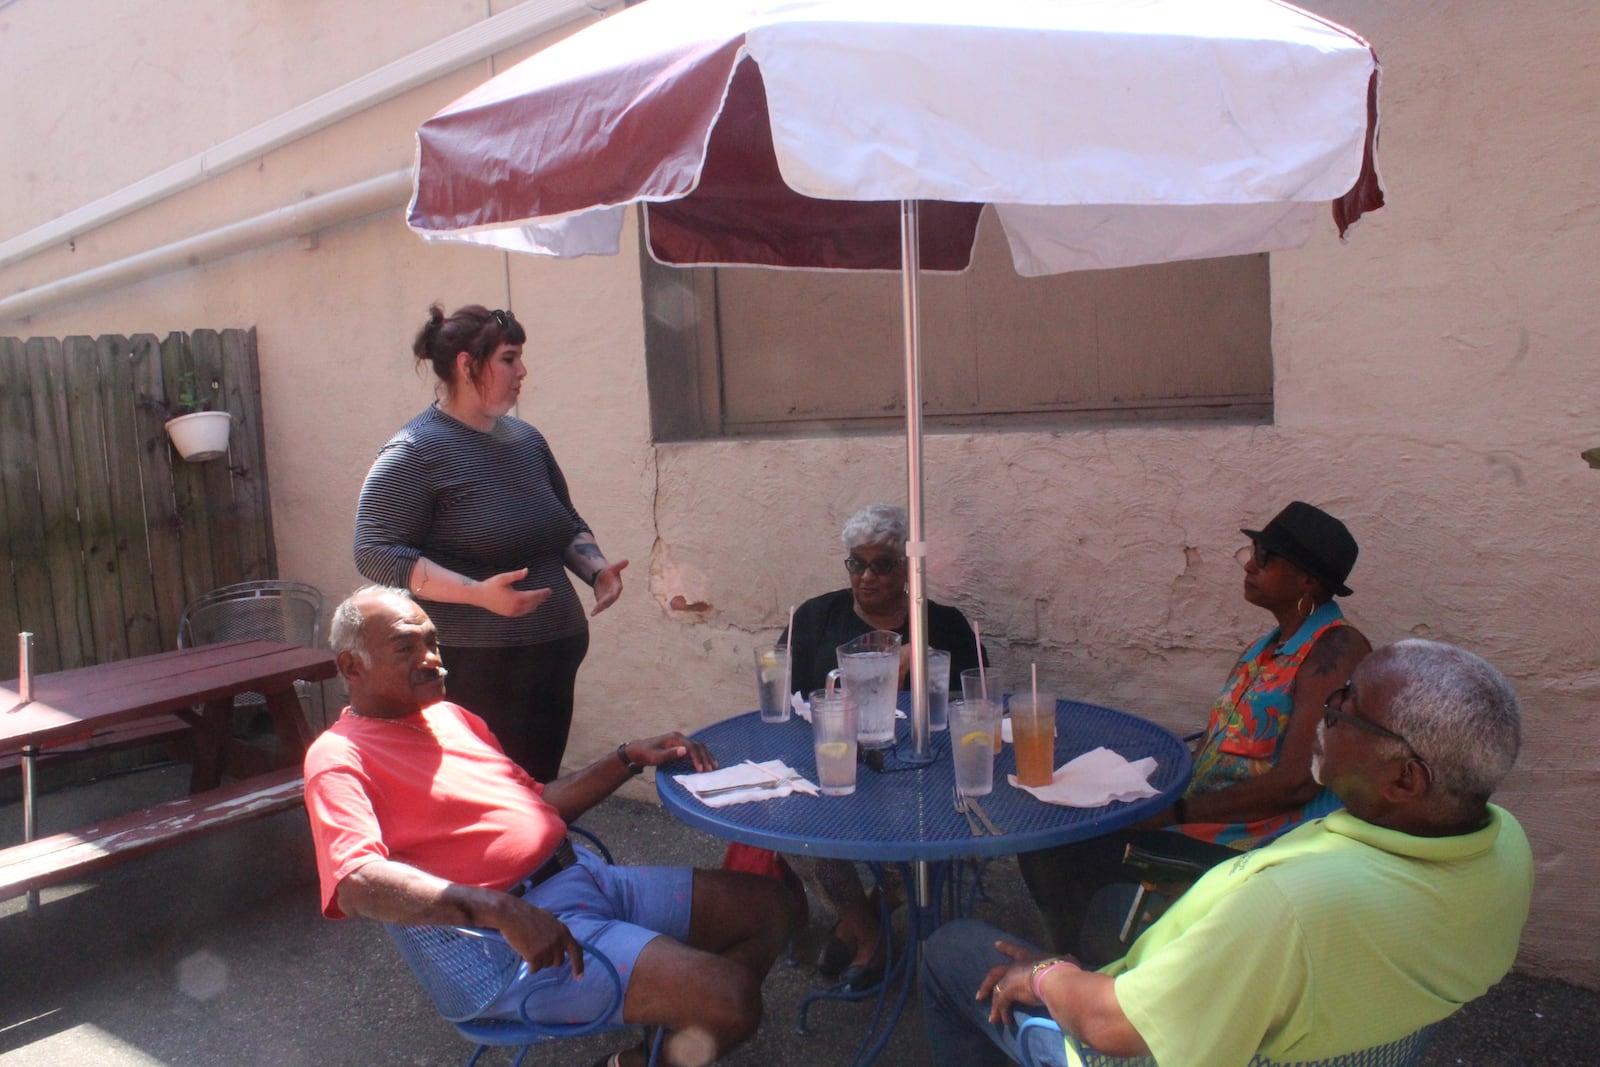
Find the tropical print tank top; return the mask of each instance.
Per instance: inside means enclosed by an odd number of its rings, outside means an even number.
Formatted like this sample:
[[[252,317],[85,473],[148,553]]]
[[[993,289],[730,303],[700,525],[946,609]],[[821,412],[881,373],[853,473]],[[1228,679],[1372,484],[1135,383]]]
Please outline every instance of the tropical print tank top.
[[[1272,652],[1268,650],[1280,631],[1275,628],[1252,644],[1236,662],[1212,709],[1209,723],[1196,748],[1193,774],[1185,796],[1214,792],[1265,773],[1276,764],[1291,717],[1294,682],[1300,667],[1316,640],[1329,629],[1347,624],[1338,605],[1331,600],[1317,608],[1289,639]],[[1181,830],[1190,836],[1243,850],[1258,846],[1305,821],[1324,815],[1342,805],[1325,787],[1302,808],[1247,823],[1195,823],[1182,825]]]

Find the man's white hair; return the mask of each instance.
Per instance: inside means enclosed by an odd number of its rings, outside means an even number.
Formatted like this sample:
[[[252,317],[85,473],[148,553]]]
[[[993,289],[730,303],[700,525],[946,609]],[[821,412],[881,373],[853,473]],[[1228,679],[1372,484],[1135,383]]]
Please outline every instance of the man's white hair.
[[[406,589],[378,584],[370,584],[359,588],[342,601],[333,611],[330,622],[329,647],[336,655],[347,651],[353,653],[364,666],[371,664],[371,651],[367,644],[364,628],[365,619],[359,604],[364,599],[377,596],[393,596],[409,601],[413,598]]]
[[[1436,789],[1465,806],[1485,803],[1514,765],[1520,746],[1520,701],[1507,679],[1484,659],[1460,647],[1423,639],[1408,639],[1378,651],[1373,658],[1388,672],[1395,685],[1389,707],[1389,727],[1404,736],[1428,765]]]

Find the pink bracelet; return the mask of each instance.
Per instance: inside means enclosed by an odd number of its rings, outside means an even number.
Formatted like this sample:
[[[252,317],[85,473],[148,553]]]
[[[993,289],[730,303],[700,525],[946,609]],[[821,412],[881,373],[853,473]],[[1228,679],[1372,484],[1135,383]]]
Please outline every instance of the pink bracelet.
[[[1043,998],[1039,986],[1041,978],[1055,968],[1068,965],[1068,961],[1058,958],[1044,960],[1035,964],[1030,974],[1030,986],[1034,997],[1042,1002]]]

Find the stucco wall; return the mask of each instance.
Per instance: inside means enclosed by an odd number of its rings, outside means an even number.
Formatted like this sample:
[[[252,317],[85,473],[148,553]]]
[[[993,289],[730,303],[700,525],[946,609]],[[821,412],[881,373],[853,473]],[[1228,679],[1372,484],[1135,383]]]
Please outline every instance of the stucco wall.
[[[1058,690],[1188,727],[1199,723],[1233,655],[1269,621],[1239,598],[1238,531],[1299,496],[1344,517],[1363,544],[1348,611],[1376,644],[1422,633],[1482,652],[1514,679],[1526,702],[1525,753],[1502,795],[1536,843],[1539,888],[1518,967],[1600,987],[1592,873],[1600,862],[1600,656],[1596,650],[1594,503],[1600,479],[1577,455],[1600,440],[1600,303],[1595,296],[1600,169],[1590,127],[1600,106],[1600,9],[1591,4],[1324,0],[1317,10],[1367,34],[1384,63],[1381,167],[1390,201],[1340,246],[1329,224],[1306,249],[1272,257],[1275,423],[934,435],[925,449],[931,593],[974,616],[1011,664],[1034,662]],[[338,595],[358,582],[348,555],[355,496],[375,448],[431,395],[410,367],[409,341],[429,302],[510,304],[533,328],[522,414],[546,431],[607,554],[632,560],[623,601],[595,621],[570,762],[601,754],[623,736],[702,724],[751,705],[749,647],[777,632],[791,603],[843,583],[836,529],[860,503],[903,498],[903,442],[891,436],[653,446],[649,435],[637,264],[631,259],[547,262],[423,246],[392,212],[271,247],[0,325],[0,333],[54,335],[256,325],[259,329],[269,465],[282,572]],[[250,4],[192,15],[193,5],[127,0],[77,5],[107,17],[67,20],[41,0],[23,0],[0,11],[0,63],[23,107],[0,109],[5,152],[0,237],[16,234],[476,20],[482,4],[422,5],[403,18],[352,19],[348,3]],[[415,123],[491,72],[487,63],[404,96],[164,203],[0,272],[0,295],[409,163]]]

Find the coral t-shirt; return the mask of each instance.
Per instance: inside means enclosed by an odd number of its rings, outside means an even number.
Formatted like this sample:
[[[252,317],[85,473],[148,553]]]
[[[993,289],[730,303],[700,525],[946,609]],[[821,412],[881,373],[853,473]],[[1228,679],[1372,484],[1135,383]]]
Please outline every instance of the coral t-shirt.
[[[316,853],[325,916],[344,918],[336,898],[338,883],[363,866],[380,858],[402,862],[455,883],[505,890],[540,865],[555,850],[567,831],[563,818],[542,796],[543,788],[503,753],[483,720],[456,705],[442,701],[412,716],[396,719],[367,718],[346,710],[338,721],[314,741],[305,758],[306,802]]]

